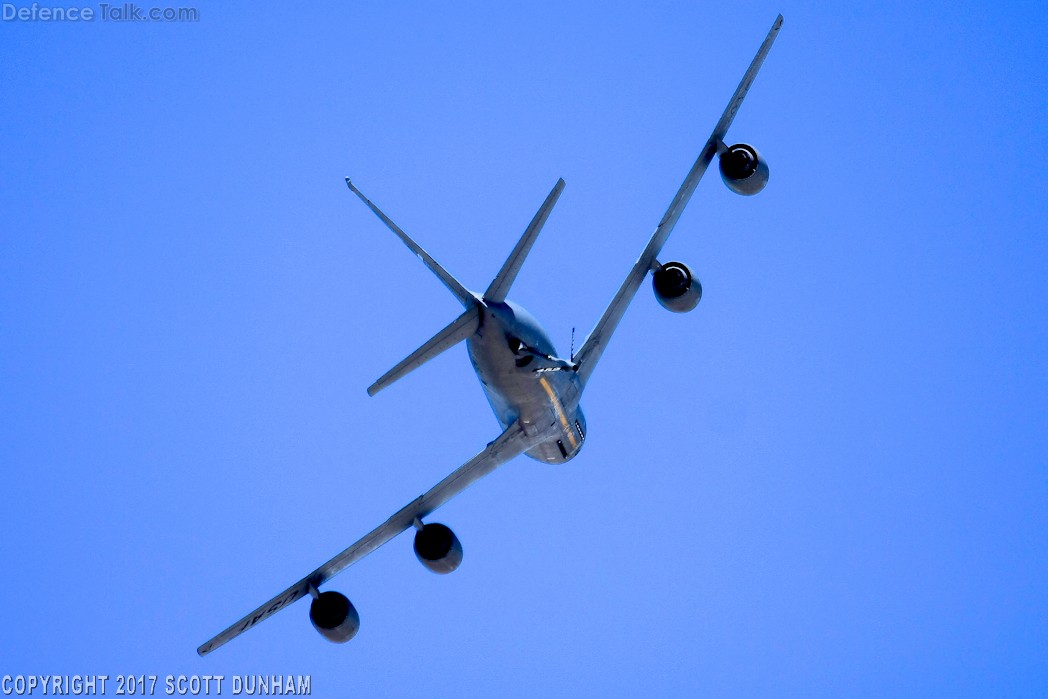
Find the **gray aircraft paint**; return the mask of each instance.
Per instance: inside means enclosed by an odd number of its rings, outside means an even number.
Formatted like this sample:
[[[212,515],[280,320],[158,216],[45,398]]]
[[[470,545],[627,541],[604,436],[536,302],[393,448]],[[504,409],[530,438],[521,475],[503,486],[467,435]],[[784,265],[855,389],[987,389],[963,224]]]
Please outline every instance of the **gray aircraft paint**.
[[[367,389],[372,395],[459,342],[466,341],[469,357],[503,432],[472,459],[339,554],[196,649],[202,657],[302,597],[316,594],[321,584],[428,516],[432,511],[501,464],[522,453],[545,463],[562,463],[577,455],[585,439],[585,421],[578,401],[619,321],[647,274],[661,269],[657,257],[714,156],[728,149],[723,139],[782,25],[784,19],[779,14],[714,129],[641,254],[575,357],[559,359],[552,343],[537,321],[521,307],[504,299],[564,186],[559,179],[484,295],[469,291],[345,178],[348,187],[414,252],[464,306],[463,313]]]

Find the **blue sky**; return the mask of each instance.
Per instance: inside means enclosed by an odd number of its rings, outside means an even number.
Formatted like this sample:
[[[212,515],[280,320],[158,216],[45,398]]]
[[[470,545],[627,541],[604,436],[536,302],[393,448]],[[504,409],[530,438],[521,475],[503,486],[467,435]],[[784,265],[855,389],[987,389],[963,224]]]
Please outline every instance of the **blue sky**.
[[[1041,3],[591,3],[541,7],[383,2],[261,7],[255,3],[201,3],[199,23],[0,23],[0,454],[4,505],[0,512],[0,674],[311,674],[314,696],[602,695],[1043,696],[1048,690],[1048,260],[1045,158],[1048,153],[1048,12]],[[329,645],[311,629],[303,601],[202,660],[195,646],[350,543],[478,451],[499,430],[460,347],[371,399],[364,388],[460,312],[455,300],[344,187],[345,174],[468,286],[484,288],[558,176],[568,185],[510,294],[541,320],[562,351],[589,331],[665,209],[778,11],[787,21],[729,136],[756,144],[772,165],[770,186],[756,198],[735,197],[712,176],[702,183],[664,252],[694,268],[706,293],[692,314],[666,314],[642,288],[583,398],[590,429],[585,451],[563,468],[515,459],[438,512],[463,540],[465,563],[442,578],[422,569],[402,536],[331,582],[358,606],[363,628],[348,646]]]

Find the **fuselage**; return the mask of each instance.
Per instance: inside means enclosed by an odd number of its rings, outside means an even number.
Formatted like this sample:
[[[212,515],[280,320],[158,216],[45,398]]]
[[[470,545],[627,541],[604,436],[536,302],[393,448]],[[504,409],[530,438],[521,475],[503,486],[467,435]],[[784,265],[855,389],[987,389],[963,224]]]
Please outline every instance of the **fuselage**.
[[[525,453],[530,457],[546,463],[563,463],[574,457],[582,447],[586,432],[586,423],[579,403],[583,384],[569,361],[558,358],[551,340],[532,315],[518,305],[508,301],[496,303],[481,301],[481,318],[478,331],[466,341],[470,359],[496,417],[504,429],[519,420],[526,431],[550,431],[550,438]]]

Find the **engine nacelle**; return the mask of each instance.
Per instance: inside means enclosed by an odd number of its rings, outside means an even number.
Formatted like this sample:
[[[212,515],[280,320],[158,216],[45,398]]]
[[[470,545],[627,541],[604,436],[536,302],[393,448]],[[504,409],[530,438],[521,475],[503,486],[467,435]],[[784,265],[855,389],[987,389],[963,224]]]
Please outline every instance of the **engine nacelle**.
[[[346,596],[334,591],[326,591],[321,593],[312,601],[309,614],[311,622],[318,632],[330,641],[337,643],[345,643],[354,637],[359,629],[360,622],[358,613]]]
[[[702,293],[701,285],[685,264],[678,262],[670,262],[662,265],[660,269],[652,274],[652,283],[655,295],[659,303],[668,310],[680,313],[692,310],[700,301]]]
[[[719,167],[722,178],[727,187],[737,194],[744,195],[753,195],[760,192],[768,182],[769,176],[769,168],[766,160],[761,157],[755,148],[747,144],[740,143],[732,146],[720,155],[719,162]]]
[[[414,539],[414,551],[419,561],[427,568],[433,572],[440,574],[446,574],[455,570],[461,563],[463,556],[463,552],[461,544],[451,529],[444,524],[436,523],[424,524],[423,529],[416,531]]]

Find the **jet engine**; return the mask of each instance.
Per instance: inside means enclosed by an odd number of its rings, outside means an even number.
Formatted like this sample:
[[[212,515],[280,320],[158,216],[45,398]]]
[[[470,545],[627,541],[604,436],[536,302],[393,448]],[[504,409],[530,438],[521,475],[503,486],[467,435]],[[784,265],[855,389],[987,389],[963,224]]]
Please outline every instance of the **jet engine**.
[[[337,643],[345,643],[354,637],[359,629],[359,614],[346,596],[334,591],[324,591],[314,598],[311,604],[309,614],[311,622],[318,632],[330,641]]]
[[[440,574],[446,574],[455,570],[461,563],[463,556],[463,552],[461,544],[451,529],[444,524],[436,523],[428,523],[416,532],[414,539],[414,551],[419,561],[431,571]]]
[[[694,278],[690,270],[685,264],[678,262],[671,262],[662,265],[658,270],[653,273],[652,282],[655,295],[659,303],[668,310],[680,313],[690,311],[698,304],[702,294],[702,287],[698,280]]]
[[[722,178],[727,187],[737,194],[744,195],[753,195],[760,192],[768,182],[769,176],[769,168],[766,160],[761,157],[755,148],[747,144],[740,143],[732,146],[720,155],[719,162],[719,167]]]

